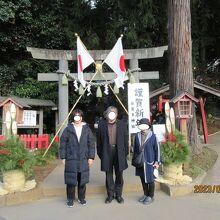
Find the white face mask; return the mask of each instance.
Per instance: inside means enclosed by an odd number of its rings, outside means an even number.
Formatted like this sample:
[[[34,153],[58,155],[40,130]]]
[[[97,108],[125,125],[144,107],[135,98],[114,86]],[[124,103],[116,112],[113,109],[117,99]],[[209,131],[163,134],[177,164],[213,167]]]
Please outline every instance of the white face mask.
[[[114,112],[110,112],[108,115],[108,117],[110,120],[114,120],[116,117],[116,113]]]
[[[81,117],[79,115],[75,115],[77,116],[74,116],[74,121],[77,122],[81,120]]]
[[[149,129],[149,125],[145,124],[141,124],[137,127],[141,130],[148,130]]]

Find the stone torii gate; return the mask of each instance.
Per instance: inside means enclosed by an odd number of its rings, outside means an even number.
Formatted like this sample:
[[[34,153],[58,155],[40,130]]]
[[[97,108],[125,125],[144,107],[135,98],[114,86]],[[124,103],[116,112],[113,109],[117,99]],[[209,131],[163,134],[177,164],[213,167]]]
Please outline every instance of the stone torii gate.
[[[62,124],[68,114],[68,102],[69,98],[68,87],[67,85],[62,85],[62,78],[65,73],[69,72],[68,65],[68,61],[72,61],[77,60],[77,55],[76,50],[56,50],[35,48],[31,47],[27,47],[27,51],[31,52],[33,58],[37,59],[50,60],[55,60],[59,61],[59,70],[55,73],[38,73],[38,81],[49,81],[58,82],[59,86],[58,97],[58,126]],[[124,56],[126,60],[129,60],[129,69],[135,69],[139,68],[138,61],[140,59],[145,59],[163,57],[164,53],[168,48],[168,46],[163,46],[159,47],[150,48],[134,49],[124,49]],[[150,72],[137,72],[133,73],[135,78],[136,82],[146,79],[159,79],[159,71],[152,71]],[[107,56],[111,50],[89,50],[89,52],[95,61],[100,61],[104,60]],[[105,80],[111,80],[116,77],[115,73],[105,73]],[[84,80],[90,80],[95,73],[84,73]],[[102,76],[96,75],[94,79],[96,81],[103,80]],[[73,78],[77,79],[77,73],[69,73]]]

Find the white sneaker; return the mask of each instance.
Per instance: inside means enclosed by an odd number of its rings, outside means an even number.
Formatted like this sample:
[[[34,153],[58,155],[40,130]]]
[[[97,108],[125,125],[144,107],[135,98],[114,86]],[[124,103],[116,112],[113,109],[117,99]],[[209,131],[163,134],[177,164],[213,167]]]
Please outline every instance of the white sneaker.
[[[148,205],[152,203],[154,200],[154,198],[148,197],[147,196],[143,202],[144,205]]]

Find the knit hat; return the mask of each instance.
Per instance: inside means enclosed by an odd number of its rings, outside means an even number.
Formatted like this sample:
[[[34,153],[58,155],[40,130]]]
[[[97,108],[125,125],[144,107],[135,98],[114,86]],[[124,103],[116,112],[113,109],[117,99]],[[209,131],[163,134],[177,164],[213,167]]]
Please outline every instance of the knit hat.
[[[149,126],[150,127],[151,127],[151,123],[150,123],[149,119],[145,118],[141,118],[143,119],[140,119],[138,125],[145,124]]]

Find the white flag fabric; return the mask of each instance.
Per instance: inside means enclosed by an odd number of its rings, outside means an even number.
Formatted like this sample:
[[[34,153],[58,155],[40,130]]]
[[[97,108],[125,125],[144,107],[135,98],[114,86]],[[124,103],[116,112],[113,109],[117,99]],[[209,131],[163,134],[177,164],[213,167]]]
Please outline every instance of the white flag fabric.
[[[118,88],[122,87],[123,89],[123,84],[125,77],[125,66],[123,50],[121,36],[117,41],[113,48],[108,55],[104,61],[104,63],[105,63],[117,74],[117,78],[115,80],[116,85]]]
[[[85,87],[86,83],[85,79],[84,81],[83,70],[91,64],[94,63],[94,60],[88,52],[85,46],[80,39],[80,37],[77,37],[77,57],[78,73],[78,78],[83,87]]]

